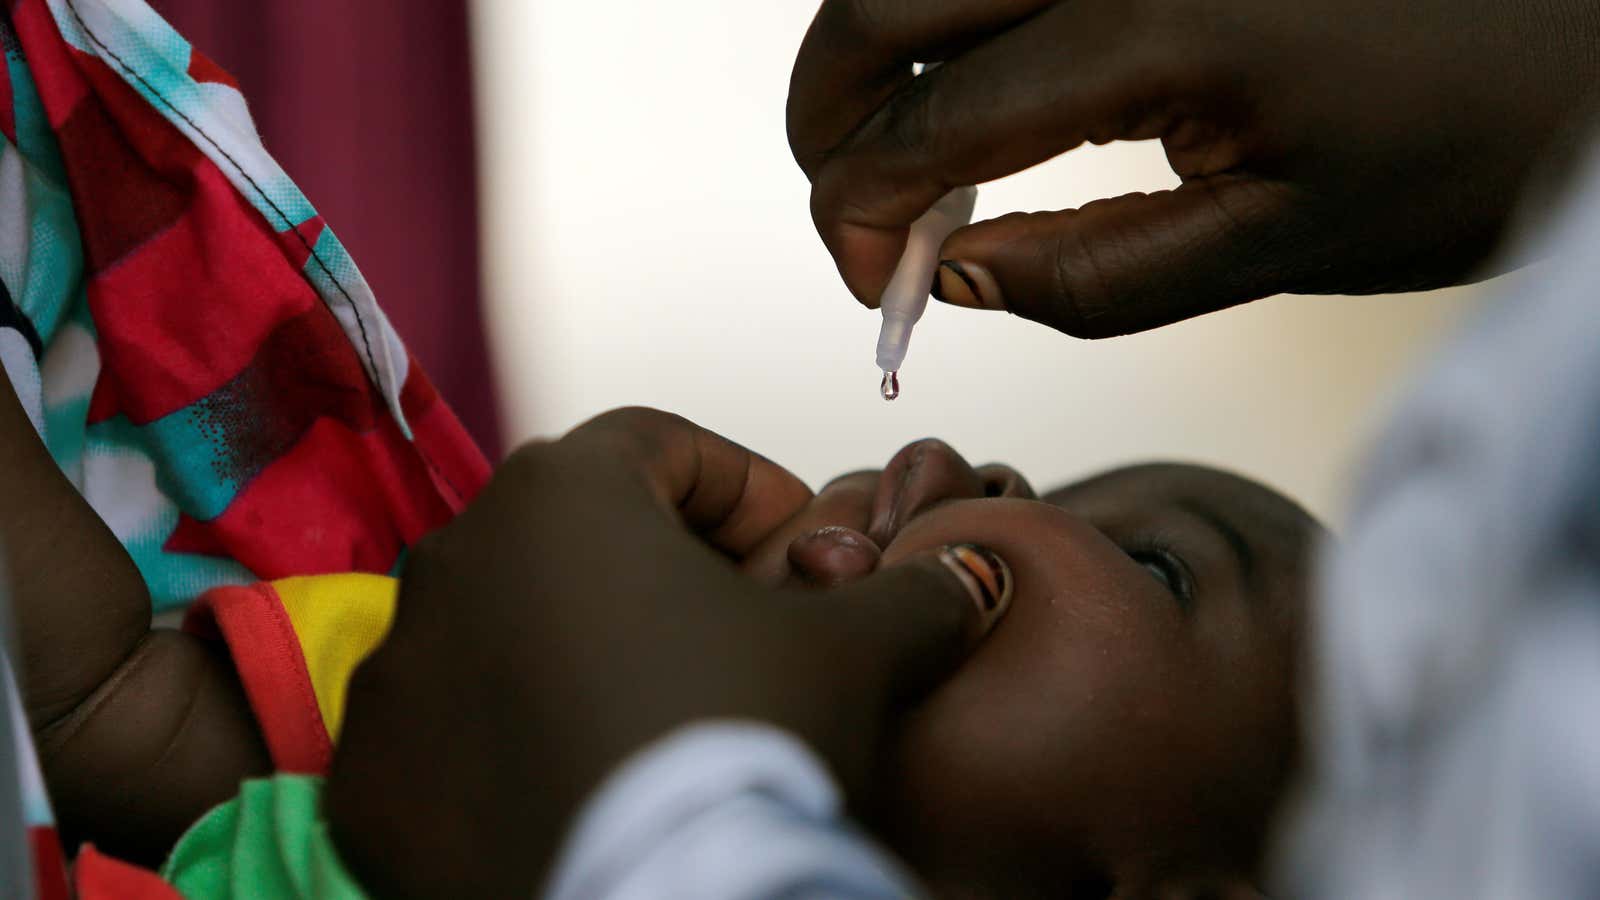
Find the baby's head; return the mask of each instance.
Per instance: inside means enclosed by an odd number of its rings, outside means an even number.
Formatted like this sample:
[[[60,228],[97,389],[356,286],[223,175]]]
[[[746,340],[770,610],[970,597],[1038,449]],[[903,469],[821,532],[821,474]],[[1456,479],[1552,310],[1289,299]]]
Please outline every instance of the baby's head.
[[[1011,611],[970,660],[914,712],[883,772],[884,804],[866,813],[874,828],[940,896],[1023,898],[1037,896],[1219,896],[1248,881],[1297,753],[1296,666],[1304,629],[1309,555],[1321,528],[1292,501],[1258,484],[1214,470],[1182,465],[1149,465],[1117,470],[1036,498],[1025,480],[1004,466],[975,469],[942,443],[926,441],[906,447],[882,473],[858,473],[831,484],[788,533],[781,561],[770,550],[762,574],[833,583],[947,544],[969,542],[993,548],[1010,563],[1014,582]]]

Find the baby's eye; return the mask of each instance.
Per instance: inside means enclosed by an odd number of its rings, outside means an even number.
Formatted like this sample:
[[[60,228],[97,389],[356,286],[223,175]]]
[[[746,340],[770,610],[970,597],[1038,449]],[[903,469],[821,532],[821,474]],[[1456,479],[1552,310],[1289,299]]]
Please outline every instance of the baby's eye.
[[[1172,594],[1174,598],[1186,612],[1192,607],[1193,599],[1192,583],[1187,566],[1176,555],[1165,549],[1153,548],[1139,551],[1130,551],[1129,556],[1143,567]]]

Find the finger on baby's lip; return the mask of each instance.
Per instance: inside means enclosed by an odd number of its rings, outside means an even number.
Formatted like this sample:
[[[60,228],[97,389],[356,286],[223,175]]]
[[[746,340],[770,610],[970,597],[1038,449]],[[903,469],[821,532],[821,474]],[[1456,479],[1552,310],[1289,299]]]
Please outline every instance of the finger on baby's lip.
[[[866,577],[875,570],[881,557],[881,550],[873,541],[857,530],[840,526],[829,526],[798,537],[788,547],[788,560],[797,578],[807,585],[818,587],[833,587]]]
[[[851,473],[835,479],[819,491],[807,507],[775,531],[757,548],[740,562],[741,568],[746,574],[765,584],[776,585],[791,581],[806,581],[788,560],[789,546],[798,540],[830,526],[841,526],[851,529],[865,529],[870,513],[879,473],[874,470]]]

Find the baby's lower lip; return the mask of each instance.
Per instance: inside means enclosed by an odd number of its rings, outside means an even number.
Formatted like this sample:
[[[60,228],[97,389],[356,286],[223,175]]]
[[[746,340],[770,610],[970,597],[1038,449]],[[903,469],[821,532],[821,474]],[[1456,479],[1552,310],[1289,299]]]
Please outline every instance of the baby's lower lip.
[[[960,540],[946,540],[942,533],[952,529],[935,527],[945,517],[929,514],[949,504],[941,503],[920,511],[907,521],[900,523],[889,540],[881,544],[882,552],[880,567],[893,564],[922,552],[934,550],[949,543],[956,543]]]
[[[919,549],[928,549],[932,546],[941,546],[952,541],[943,539],[936,545],[929,545],[923,536],[930,527],[940,532],[950,531],[949,527],[937,527],[942,523],[947,526],[952,522],[947,510],[952,507],[965,507],[969,504],[982,504],[994,502],[988,498],[951,495],[924,500],[908,510],[903,510],[895,517],[892,526],[882,538],[873,533],[873,538],[885,552],[907,541],[919,545]],[[958,536],[955,543],[967,538]]]
[[[952,497],[929,504],[901,525],[888,543],[884,544],[880,567],[896,564],[912,556],[953,544],[970,543],[985,545],[994,538],[1008,509],[1014,512],[1029,501],[1001,498],[962,498]]]

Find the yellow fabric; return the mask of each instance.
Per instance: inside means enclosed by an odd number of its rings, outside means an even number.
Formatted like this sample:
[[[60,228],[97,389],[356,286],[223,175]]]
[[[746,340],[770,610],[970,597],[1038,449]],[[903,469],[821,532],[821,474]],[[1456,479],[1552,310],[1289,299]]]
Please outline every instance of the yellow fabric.
[[[279,596],[302,648],[319,709],[329,737],[337,744],[343,717],[348,683],[355,669],[385,637],[393,618],[399,582],[390,577],[367,574],[337,574],[291,578],[271,583]]]

